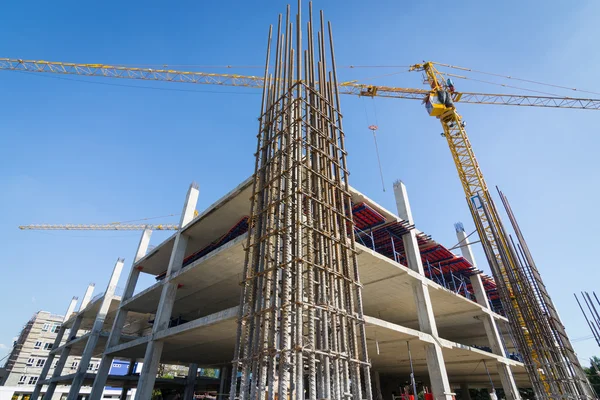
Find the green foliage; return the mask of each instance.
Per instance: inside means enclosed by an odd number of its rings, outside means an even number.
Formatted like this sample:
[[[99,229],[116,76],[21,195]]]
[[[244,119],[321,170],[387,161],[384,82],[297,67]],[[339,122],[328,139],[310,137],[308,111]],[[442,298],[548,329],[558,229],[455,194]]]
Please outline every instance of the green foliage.
[[[199,371],[198,375],[200,376],[212,378],[217,378],[219,374],[219,370],[218,369],[208,368],[201,368]]]
[[[597,396],[600,397],[600,358],[595,356],[590,360],[590,368],[583,368]]]

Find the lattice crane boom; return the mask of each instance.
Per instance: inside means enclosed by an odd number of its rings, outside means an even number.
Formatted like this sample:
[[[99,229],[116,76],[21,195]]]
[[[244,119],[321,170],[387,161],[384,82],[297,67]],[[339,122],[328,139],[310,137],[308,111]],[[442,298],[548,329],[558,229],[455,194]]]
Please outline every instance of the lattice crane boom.
[[[33,225],[27,225],[19,226],[19,229],[24,230],[74,230],[78,231],[87,230],[103,231],[108,230],[122,231],[143,230],[147,229],[154,230],[178,230],[179,226],[175,224],[35,224]]]
[[[264,85],[264,77],[228,74],[182,71],[167,69],[140,68],[123,66],[115,66],[103,64],[90,64],[13,59],[9,58],[0,58],[0,70],[46,73],[95,77],[103,77],[164,82],[172,82],[254,88],[261,89]],[[495,94],[471,92],[456,92],[454,96],[454,102],[474,104],[488,104],[553,108],[562,108],[600,110],[600,99],[544,96],[534,96],[514,94]],[[422,89],[406,88],[362,84],[356,81],[339,83],[340,93],[350,95],[387,97],[414,100],[422,100],[430,91]]]

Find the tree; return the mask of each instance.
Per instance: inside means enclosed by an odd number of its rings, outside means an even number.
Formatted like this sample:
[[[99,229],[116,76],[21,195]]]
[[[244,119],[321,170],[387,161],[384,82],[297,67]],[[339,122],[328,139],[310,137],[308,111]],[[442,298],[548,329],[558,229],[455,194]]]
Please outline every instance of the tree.
[[[590,359],[590,368],[583,368],[597,396],[600,397],[600,358],[595,356]]]

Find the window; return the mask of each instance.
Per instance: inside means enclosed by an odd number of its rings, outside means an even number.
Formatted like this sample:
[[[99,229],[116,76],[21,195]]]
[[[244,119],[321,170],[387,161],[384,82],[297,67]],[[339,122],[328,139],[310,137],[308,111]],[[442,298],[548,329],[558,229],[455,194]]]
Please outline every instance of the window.
[[[43,366],[45,363],[46,359],[41,358],[39,359],[38,359],[36,363],[36,367],[43,367]]]
[[[24,384],[26,380],[27,377],[24,375],[20,377],[18,383],[19,384]]]
[[[29,377],[28,385],[29,383],[29,385],[33,385],[37,383],[38,377],[36,376],[31,376],[33,377]]]
[[[33,358],[29,358],[26,364],[26,366],[33,366],[35,361],[35,359]]]
[[[45,323],[42,328],[42,332],[43,330],[44,332],[49,330],[50,329],[50,325],[49,323]]]
[[[44,346],[44,350],[51,350],[53,346],[53,344],[51,343],[45,343]]]
[[[61,324],[54,324],[51,331],[53,333],[58,333],[61,327]]]
[[[34,345],[34,349],[40,349],[42,345],[42,342],[40,341],[36,341]]]
[[[73,361],[71,367],[71,369],[76,369],[78,366],[78,361]]]
[[[56,368],[57,364],[58,366],[58,361],[60,360],[56,360],[55,359],[54,364],[52,368]]]
[[[94,368],[94,364],[92,363],[91,362],[88,366],[87,370],[90,371],[92,371]]]

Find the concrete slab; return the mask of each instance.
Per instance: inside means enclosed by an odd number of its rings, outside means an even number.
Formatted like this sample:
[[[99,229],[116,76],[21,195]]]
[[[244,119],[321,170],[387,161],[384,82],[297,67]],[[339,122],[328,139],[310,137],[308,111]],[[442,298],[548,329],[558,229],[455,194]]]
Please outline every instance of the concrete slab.
[[[187,365],[194,362],[204,367],[226,365],[230,364],[233,357],[236,336],[238,307],[236,306],[166,330],[156,335],[155,338],[164,341],[161,363]],[[119,358],[143,358],[149,337],[143,337],[127,343],[108,349],[107,353]]]
[[[185,255],[186,257],[200,250],[228,232],[240,219],[249,214],[252,181],[250,177],[209,207],[195,218],[184,228],[183,233],[190,237]],[[154,275],[158,275],[166,271],[173,246],[175,235],[174,235],[155,248],[136,263],[135,267],[140,267],[142,272]]]
[[[171,328],[157,335],[156,339],[164,340],[163,356],[161,362],[185,365],[196,362],[205,367],[226,365],[230,363],[233,356],[236,335],[238,306]],[[418,379],[427,380],[427,367],[425,359],[425,343],[434,341],[431,336],[413,329],[387,322],[374,317],[366,316],[368,350],[374,369],[384,374],[408,377],[410,366],[406,342],[410,342],[414,369]],[[526,385],[527,377],[523,365],[513,360],[505,359],[490,353],[445,339],[438,339],[443,350],[449,377],[452,383],[459,383],[465,381],[484,384],[489,383],[482,359],[486,363],[495,384],[500,385],[496,364],[500,361],[510,364],[513,368],[518,383]],[[144,357],[146,338],[141,339],[110,349],[110,353],[117,357],[132,358]]]
[[[242,235],[198,260],[174,274],[171,280],[180,285],[172,314],[175,317],[181,316],[185,319],[190,320],[238,305],[239,301],[241,274],[243,269],[244,255],[243,245],[248,235]],[[128,301],[124,302],[123,306],[128,310],[140,313],[152,313],[156,311],[161,293],[162,281],[139,293]]]
[[[59,356],[62,351],[68,344],[71,348],[70,356],[81,356],[85,347],[90,336],[90,332],[88,332],[62,345],[56,349],[52,349],[51,353]],[[104,331],[101,332],[97,343],[93,351],[93,357],[101,357],[106,347],[107,340],[110,332]],[[124,342],[129,342],[138,338],[126,335],[125,335],[121,337]]]
[[[385,375],[395,375],[401,378],[402,383],[409,378],[411,371],[407,342],[409,343],[416,380],[428,381],[427,370],[425,344],[434,340],[430,335],[411,329],[392,324],[377,318],[366,316],[367,327],[368,349],[373,369]],[[501,361],[511,365],[517,384],[528,385],[528,379],[523,365],[515,361],[503,358],[487,352],[444,339],[439,339],[439,343],[442,349],[450,382],[454,384],[463,382],[489,384],[489,380],[485,367],[487,366],[495,385],[500,386],[500,377],[497,371],[497,363]]]
[[[418,328],[418,318],[411,287],[417,282],[423,282],[429,286],[431,298],[440,336],[463,344],[483,346],[487,344],[484,326],[480,319],[488,311],[475,302],[467,299],[447,289],[400,264],[364,246],[357,244],[360,277],[363,284],[364,313],[411,328]],[[239,301],[239,286],[245,254],[243,248],[247,235],[243,235],[182,269],[170,279],[180,285],[172,315],[188,321],[237,305]],[[124,304],[127,309],[142,314],[155,312],[160,298],[162,282],[158,283],[139,293]]]

